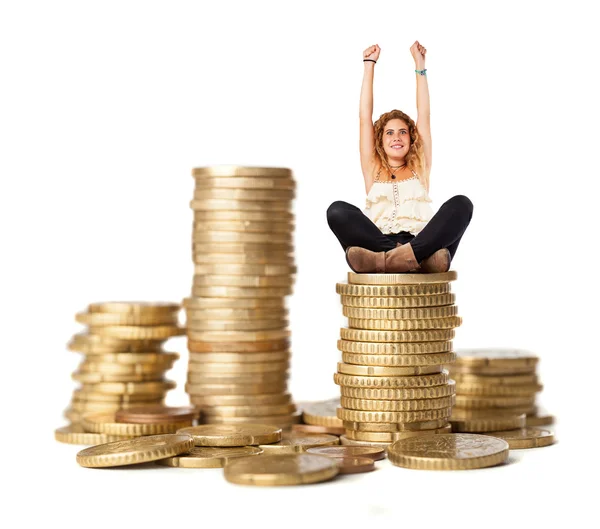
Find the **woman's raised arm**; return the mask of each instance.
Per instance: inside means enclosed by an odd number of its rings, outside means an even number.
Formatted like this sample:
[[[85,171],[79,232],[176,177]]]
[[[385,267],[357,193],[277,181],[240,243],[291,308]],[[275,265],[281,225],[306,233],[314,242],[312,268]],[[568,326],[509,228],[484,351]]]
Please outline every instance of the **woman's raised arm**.
[[[378,45],[372,45],[363,52],[364,73],[360,96],[359,120],[360,122],[360,153],[361,167],[365,183],[366,192],[368,193],[372,185],[374,177],[373,172],[375,160],[375,146],[374,131],[372,119],[373,109],[373,86],[375,62],[379,59],[380,49]]]

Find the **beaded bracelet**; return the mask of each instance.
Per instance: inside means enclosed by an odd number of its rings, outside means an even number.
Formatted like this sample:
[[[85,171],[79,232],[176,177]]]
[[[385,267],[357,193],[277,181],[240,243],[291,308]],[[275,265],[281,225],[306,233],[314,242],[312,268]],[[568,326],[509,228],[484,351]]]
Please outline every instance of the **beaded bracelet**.
[[[426,75],[426,73],[427,69],[422,69],[424,70],[415,70],[415,73],[417,73],[421,75]]]

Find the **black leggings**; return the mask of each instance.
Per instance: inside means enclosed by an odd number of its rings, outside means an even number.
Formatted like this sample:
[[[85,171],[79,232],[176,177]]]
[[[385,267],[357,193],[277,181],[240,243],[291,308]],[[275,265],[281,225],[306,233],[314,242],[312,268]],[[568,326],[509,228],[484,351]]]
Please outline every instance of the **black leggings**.
[[[334,201],[327,210],[327,222],[345,251],[348,246],[358,246],[377,252],[390,250],[396,247],[397,241],[403,244],[410,242],[417,261],[420,262],[442,248],[447,248],[453,258],[463,234],[471,221],[473,210],[473,205],[470,199],[463,195],[456,195],[445,202],[416,236],[409,232],[403,231],[396,234],[383,234],[380,230],[358,207],[343,201]]]

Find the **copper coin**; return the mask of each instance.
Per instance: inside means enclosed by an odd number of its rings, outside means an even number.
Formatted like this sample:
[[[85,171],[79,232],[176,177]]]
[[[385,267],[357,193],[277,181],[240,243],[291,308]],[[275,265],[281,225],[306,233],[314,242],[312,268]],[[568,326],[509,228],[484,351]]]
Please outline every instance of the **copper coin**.
[[[327,447],[317,447],[309,448],[307,452],[335,458],[343,458],[347,457],[352,458],[367,458],[374,461],[384,459],[386,456],[385,448],[364,446],[331,446]]]
[[[345,434],[345,428],[341,427],[333,427],[317,425],[300,424],[296,424],[292,426],[292,431],[296,433],[323,434],[341,435]]]
[[[116,422],[123,423],[150,424],[180,422],[197,419],[200,411],[193,406],[177,407],[170,407],[159,405],[150,405],[148,406],[138,406],[120,410],[115,413],[115,418]]]
[[[336,461],[339,470],[339,474],[346,474],[368,472],[375,469],[375,464],[373,459],[366,457],[357,457],[347,456],[345,457],[333,457],[332,459]]]

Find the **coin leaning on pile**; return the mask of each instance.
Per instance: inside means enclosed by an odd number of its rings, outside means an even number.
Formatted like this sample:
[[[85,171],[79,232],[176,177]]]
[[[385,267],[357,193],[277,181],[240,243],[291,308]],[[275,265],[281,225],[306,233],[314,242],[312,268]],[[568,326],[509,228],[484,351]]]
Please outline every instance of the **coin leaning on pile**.
[[[386,446],[399,440],[434,434],[448,434],[451,430],[449,419],[455,400],[455,385],[444,366],[453,362],[456,356],[452,349],[453,330],[462,324],[449,283],[457,278],[455,270],[444,273],[368,274],[348,273],[348,282],[336,284],[336,292],[341,295],[343,313],[348,319],[348,328],[342,328],[338,348],[343,356],[333,379],[340,388],[341,395],[336,414],[345,431],[340,440],[345,445]]]
[[[89,304],[87,311],[75,314],[76,321],[88,326],[87,332],[75,334],[68,345],[69,350],[81,353],[84,357],[78,368],[72,375],[72,379],[80,383],[80,387],[74,390],[70,406],[65,411],[65,416],[71,423],[72,428],[59,429],[56,436],[65,442],[69,439],[80,441],[87,432],[80,427],[84,415],[91,413],[109,413],[134,406],[162,404],[167,391],[175,387],[175,383],[165,379],[165,374],[179,357],[178,353],[164,351],[162,346],[169,337],[181,335],[184,331],[178,321],[180,304],[165,302],[104,302]],[[89,436],[90,440],[99,438]]]
[[[202,408],[204,422],[210,424],[269,423],[286,429],[301,419],[287,388],[291,355],[289,321],[285,298],[292,293],[296,270],[293,251],[294,219],[292,208],[296,185],[291,169],[286,168],[233,166],[223,165],[195,168],[192,172],[195,182],[194,198],[190,204],[194,214],[192,244],[194,274],[191,295],[184,300],[189,356],[186,390],[192,404]]]

